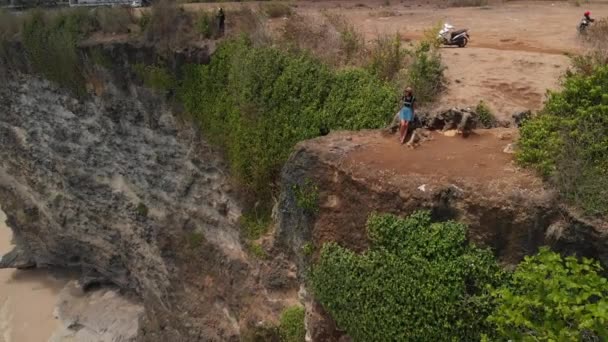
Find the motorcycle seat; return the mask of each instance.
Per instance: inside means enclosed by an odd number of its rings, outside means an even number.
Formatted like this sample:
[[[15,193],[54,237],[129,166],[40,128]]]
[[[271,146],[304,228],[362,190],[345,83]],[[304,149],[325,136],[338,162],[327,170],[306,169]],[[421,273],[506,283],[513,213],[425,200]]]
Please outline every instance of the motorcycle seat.
[[[461,30],[456,30],[452,32],[451,33],[451,38],[452,38],[458,35],[468,31],[468,29],[459,29]]]

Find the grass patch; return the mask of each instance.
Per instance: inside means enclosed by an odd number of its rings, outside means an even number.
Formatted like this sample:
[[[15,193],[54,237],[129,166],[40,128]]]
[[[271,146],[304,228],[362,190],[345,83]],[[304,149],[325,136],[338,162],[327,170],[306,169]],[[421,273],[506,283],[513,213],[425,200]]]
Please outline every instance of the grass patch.
[[[306,333],[304,321],[305,317],[305,309],[299,306],[295,306],[287,309],[281,314],[280,321],[279,330],[282,342],[301,342],[305,341],[305,337]]]
[[[204,11],[198,13],[196,20],[196,28],[199,34],[204,38],[208,39],[217,37],[219,28],[217,25],[216,17],[213,13]]]
[[[268,254],[266,252],[260,244],[251,242],[248,246],[250,251],[252,255],[259,259],[266,259],[268,258]]]
[[[314,252],[314,246],[312,243],[308,242],[302,246],[302,253],[306,256],[312,256]]]
[[[191,232],[187,237],[187,242],[188,246],[190,249],[194,249],[200,247],[205,240],[204,236],[202,233],[198,232]]]
[[[135,209],[137,214],[138,215],[142,217],[147,217],[149,212],[149,210],[147,206],[142,202],[140,202]]]
[[[177,81],[169,70],[165,67],[154,65],[147,65],[140,63],[133,66],[134,71],[143,82],[144,86],[154,90],[167,92],[172,90],[176,87]]]
[[[256,240],[263,236],[268,230],[272,222],[271,218],[270,211],[263,211],[262,213],[258,214],[253,210],[243,214],[240,219],[240,223],[242,231],[245,237],[250,240]]]
[[[268,2],[270,3],[265,3],[260,6],[262,10],[268,17],[273,18],[282,18],[291,16],[293,11],[290,5],[285,3],[277,2]]]
[[[316,214],[319,209],[319,194],[317,185],[313,183],[310,179],[306,179],[303,184],[294,184],[292,188],[294,192],[295,197],[297,206],[302,209],[306,212],[310,214]]]

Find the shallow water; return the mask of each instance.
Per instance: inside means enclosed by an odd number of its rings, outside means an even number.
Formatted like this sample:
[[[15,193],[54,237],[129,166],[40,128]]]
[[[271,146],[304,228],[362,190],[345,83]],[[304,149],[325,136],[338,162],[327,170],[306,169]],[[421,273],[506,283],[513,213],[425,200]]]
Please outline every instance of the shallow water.
[[[0,342],[47,342],[60,323],[54,318],[53,313],[59,292],[65,285],[67,280],[55,278],[44,270],[14,270],[0,269]],[[11,246],[12,233],[5,223],[6,216],[0,209],[0,255],[10,251]]]

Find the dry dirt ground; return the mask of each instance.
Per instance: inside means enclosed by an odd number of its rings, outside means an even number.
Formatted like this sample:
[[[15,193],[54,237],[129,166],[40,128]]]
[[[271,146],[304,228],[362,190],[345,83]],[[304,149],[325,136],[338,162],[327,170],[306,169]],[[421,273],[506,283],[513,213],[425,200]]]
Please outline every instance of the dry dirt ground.
[[[481,100],[487,103],[499,119],[508,119],[516,111],[527,109],[536,110],[541,109],[547,89],[556,89],[559,84],[559,78],[569,66],[569,54],[581,52],[584,48],[577,36],[576,26],[585,10],[591,10],[594,17],[608,17],[608,1],[593,1],[578,7],[568,1],[523,1],[493,2],[483,7],[447,7],[448,1],[412,1],[402,0],[350,1],[301,1],[291,2],[298,12],[310,15],[321,15],[323,11],[338,13],[349,19],[367,40],[372,40],[379,35],[399,33],[404,42],[412,42],[422,37],[424,30],[438,23],[447,21],[457,28],[469,28],[472,40],[466,48],[445,47],[440,50],[447,70],[448,87],[435,107],[474,106]],[[242,3],[221,3],[226,8],[241,6],[259,6],[256,2]],[[214,8],[219,4],[188,4],[187,9]]]

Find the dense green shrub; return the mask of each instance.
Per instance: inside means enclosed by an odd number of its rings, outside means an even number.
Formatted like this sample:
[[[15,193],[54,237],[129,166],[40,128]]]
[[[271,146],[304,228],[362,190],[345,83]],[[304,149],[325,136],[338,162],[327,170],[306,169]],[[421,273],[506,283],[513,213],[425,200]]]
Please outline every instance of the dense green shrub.
[[[582,208],[590,215],[604,215],[608,213],[608,153],[608,91],[608,65],[595,65],[592,73],[580,72],[569,72],[565,78],[562,91],[550,93],[544,109],[540,114],[526,122],[521,129],[517,159],[521,164],[533,167],[552,180],[564,197]]]
[[[295,306],[287,309],[282,313],[280,320],[280,324],[279,329],[282,342],[304,342],[306,332],[304,323],[305,313],[305,309],[299,306]]]
[[[254,47],[245,39],[225,41],[219,47],[209,65],[201,66],[187,66],[179,94],[187,110],[198,118],[204,131],[210,140],[225,148],[233,173],[242,184],[260,197],[267,197],[273,189],[269,186],[277,178],[282,165],[297,142],[314,137],[333,129],[381,128],[389,119],[395,108],[394,89],[363,70],[351,70],[334,72],[307,54],[289,54],[270,47]]]
[[[586,259],[579,260],[573,257],[563,258],[559,255],[543,247],[538,254],[532,257],[527,257],[516,269],[510,282],[494,292],[498,302],[497,310],[489,317],[489,321],[496,325],[498,334],[501,339],[518,341],[608,341],[608,281],[597,273],[602,271],[599,263]]]
[[[23,42],[29,61],[36,72],[41,74],[48,79],[68,88],[78,95],[83,95],[85,91],[83,71],[80,62],[76,45],[84,37],[95,29],[97,24],[93,16],[85,9],[62,11],[50,14],[37,10],[32,12],[25,20],[22,33]]]
[[[486,318],[493,309],[490,293],[486,290],[488,285],[497,286],[503,282],[505,275],[500,269],[490,251],[480,249],[467,243],[464,225],[454,222],[433,223],[428,212],[417,212],[405,219],[390,215],[374,215],[369,219],[367,228],[371,246],[366,252],[359,254],[332,243],[323,246],[320,257],[311,274],[312,287],[315,296],[329,312],[341,328],[345,329],[355,341],[470,341],[479,340],[480,334],[490,331],[491,327]]]
[[[486,128],[490,128],[494,126],[496,122],[496,120],[490,109],[486,104],[484,101],[480,101],[476,107],[475,112],[479,118],[479,122]]]

